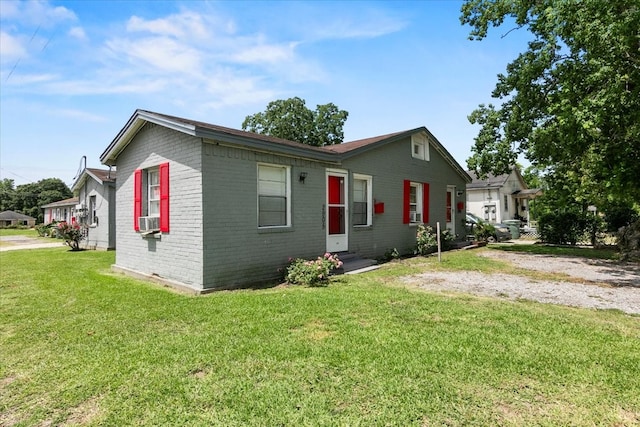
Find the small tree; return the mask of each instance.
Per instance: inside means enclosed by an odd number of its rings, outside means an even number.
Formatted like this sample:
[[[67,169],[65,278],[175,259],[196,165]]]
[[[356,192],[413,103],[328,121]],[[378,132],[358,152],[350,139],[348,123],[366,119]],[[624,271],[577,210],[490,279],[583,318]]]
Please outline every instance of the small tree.
[[[77,224],[70,224],[66,222],[61,222],[57,224],[57,231],[59,236],[64,239],[66,244],[70,247],[72,251],[80,251],[80,243],[84,238],[81,227]]]

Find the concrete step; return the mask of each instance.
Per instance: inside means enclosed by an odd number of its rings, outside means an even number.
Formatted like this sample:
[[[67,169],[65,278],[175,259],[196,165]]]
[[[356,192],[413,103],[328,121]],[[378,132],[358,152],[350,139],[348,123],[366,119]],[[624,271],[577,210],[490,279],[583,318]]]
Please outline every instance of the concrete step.
[[[353,274],[362,270],[366,270],[367,271],[371,270],[371,267],[376,266],[377,262],[376,260],[364,258],[360,257],[358,254],[352,253],[337,253],[338,257],[343,263],[342,267],[333,271],[332,274]]]

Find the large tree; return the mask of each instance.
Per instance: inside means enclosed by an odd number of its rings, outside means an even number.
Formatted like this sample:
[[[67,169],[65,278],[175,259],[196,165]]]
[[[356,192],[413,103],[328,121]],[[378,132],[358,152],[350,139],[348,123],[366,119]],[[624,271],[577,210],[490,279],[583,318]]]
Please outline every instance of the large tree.
[[[0,181],[0,212],[8,210],[14,210],[14,201],[15,195],[14,180],[5,178]]]
[[[602,204],[614,200],[640,201],[640,48],[640,3],[636,0],[467,0],[462,7],[461,23],[471,25],[470,39],[480,40],[486,37],[490,26],[501,27],[503,38],[515,31],[529,31],[532,37],[527,50],[506,66],[506,74],[500,74],[492,96],[500,101],[499,105],[481,105],[468,117],[472,123],[481,125],[468,166],[483,175],[488,172],[505,173],[521,153],[538,169],[547,171],[549,185],[571,184],[567,188],[577,202]]]
[[[348,111],[340,110],[332,103],[318,105],[315,111],[308,109],[303,99],[295,97],[291,99],[271,101],[265,111],[246,117],[242,124],[242,129],[311,145],[320,146],[338,144],[344,140],[343,127],[348,115]]]
[[[37,182],[17,186],[14,195],[13,209],[35,218],[40,222],[44,221],[41,206],[50,203],[70,198],[73,194],[65,183],[61,180],[57,178],[47,178]]]

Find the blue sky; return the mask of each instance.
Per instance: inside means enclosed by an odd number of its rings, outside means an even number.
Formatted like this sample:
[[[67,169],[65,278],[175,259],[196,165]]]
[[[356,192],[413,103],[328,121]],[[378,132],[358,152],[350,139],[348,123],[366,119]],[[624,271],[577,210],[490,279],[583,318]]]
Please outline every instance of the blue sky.
[[[469,28],[459,24],[461,1],[368,2],[166,1],[34,1],[0,0],[0,178],[14,179],[16,185],[56,176],[71,185],[82,156],[87,156],[89,167],[100,167],[99,156],[138,107],[239,129],[246,116],[264,110],[269,101],[297,96],[303,98],[310,109],[330,101],[350,113],[344,129],[346,141],[426,126],[465,168],[478,128],[469,124],[467,117],[478,104],[490,102],[497,75],[526,47],[527,33],[495,29],[485,41],[468,41]]]

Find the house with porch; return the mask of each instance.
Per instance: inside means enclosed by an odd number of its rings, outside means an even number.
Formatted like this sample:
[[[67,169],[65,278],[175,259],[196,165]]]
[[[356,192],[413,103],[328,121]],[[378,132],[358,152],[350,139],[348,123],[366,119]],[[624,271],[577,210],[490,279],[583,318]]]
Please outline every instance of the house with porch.
[[[542,194],[542,189],[529,189],[523,179],[518,167],[514,166],[508,174],[496,175],[489,174],[486,179],[479,179],[474,171],[466,171],[473,181],[466,185],[467,211],[492,223],[502,223],[506,220],[518,219],[524,224],[530,226],[530,219],[529,202]]]
[[[290,258],[314,258],[326,252],[342,254],[351,253],[370,258],[380,257],[393,248],[404,254],[414,251],[417,224],[440,225],[464,236],[464,216],[465,186],[472,180],[429,130],[423,127],[332,146],[318,147],[144,110],[137,110],[101,155],[103,165],[117,166],[118,177],[115,183],[116,235],[117,246],[115,270],[160,281],[167,284],[199,293],[211,290],[243,286],[276,279]]]
[[[77,196],[78,201],[75,210],[76,222],[82,225],[85,233],[85,238],[80,244],[86,249],[94,249],[111,250],[115,249],[115,187],[116,171],[111,169],[84,168],[74,183],[71,189]]]

